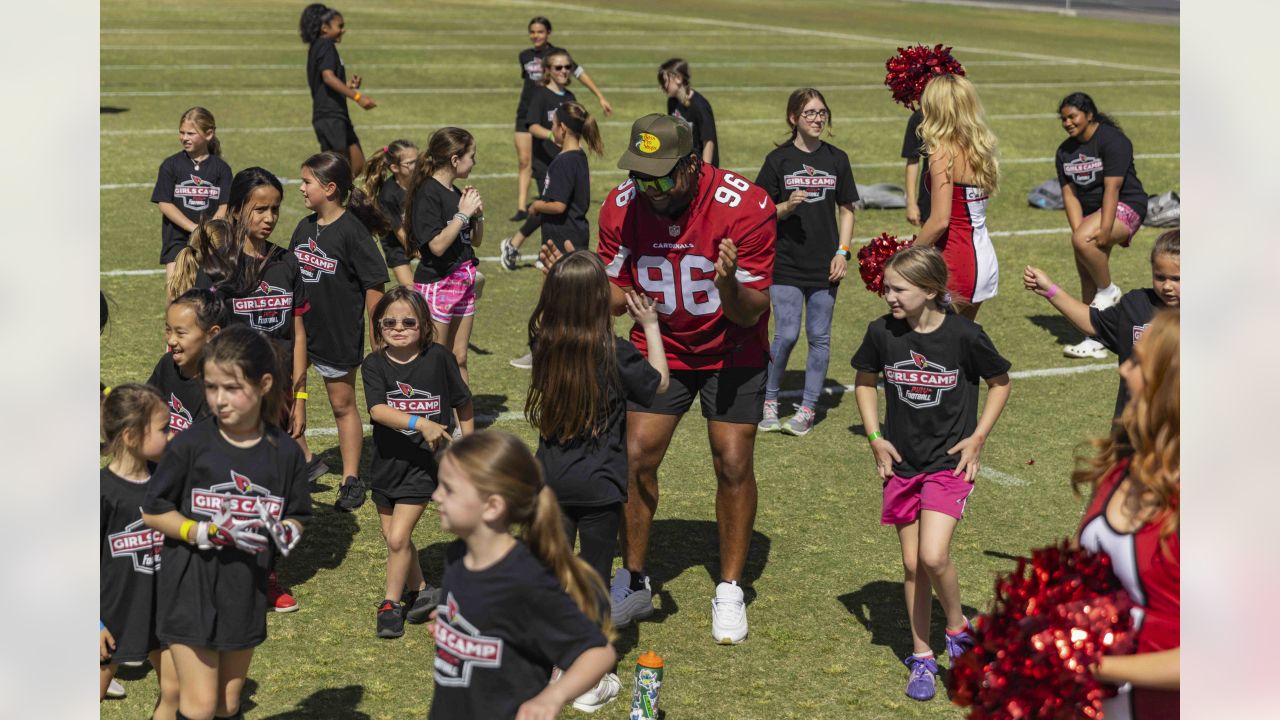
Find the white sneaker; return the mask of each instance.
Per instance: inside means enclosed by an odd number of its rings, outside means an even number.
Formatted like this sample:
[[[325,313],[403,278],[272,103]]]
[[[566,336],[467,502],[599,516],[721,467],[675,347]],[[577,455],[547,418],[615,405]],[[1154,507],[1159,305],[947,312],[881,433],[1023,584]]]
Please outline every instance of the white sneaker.
[[[574,708],[587,713],[593,713],[616,698],[621,693],[621,681],[615,673],[610,672],[605,674],[596,686],[574,700],[572,704]]]
[[[1115,289],[1109,292],[1105,289],[1098,290],[1090,306],[1099,310],[1104,310],[1118,304],[1123,296],[1123,292],[1119,286],[1113,283],[1110,287]]]
[[[532,369],[532,353],[531,352],[509,361],[510,365],[516,368],[523,369]]]
[[[715,596],[712,601],[712,635],[717,643],[729,645],[741,643],[748,635],[748,628],[743,591],[737,584],[722,582],[717,585]]]
[[[122,698],[126,697],[126,691],[123,685],[113,678],[110,682],[106,693],[106,697],[111,698]]]
[[[1063,347],[1063,353],[1065,357],[1081,359],[1085,358],[1104,359],[1108,357],[1109,351],[1098,340],[1091,338],[1087,338],[1076,345],[1067,345]]]

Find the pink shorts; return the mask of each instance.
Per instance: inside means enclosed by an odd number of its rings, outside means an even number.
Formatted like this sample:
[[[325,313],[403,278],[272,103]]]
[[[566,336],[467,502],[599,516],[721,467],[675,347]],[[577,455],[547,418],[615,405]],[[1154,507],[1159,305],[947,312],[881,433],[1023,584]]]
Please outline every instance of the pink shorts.
[[[475,291],[476,268],[475,264],[467,263],[457,268],[448,276],[438,281],[429,284],[415,283],[414,289],[424,297],[433,320],[440,323],[448,323],[453,319],[474,315],[476,298]]]
[[[881,525],[890,525],[911,523],[917,519],[921,510],[933,510],[961,520],[969,496],[975,485],[951,470],[943,470],[937,472],[920,474],[910,477],[894,476],[884,484]]]
[[[1117,202],[1116,219],[1124,225],[1128,231],[1128,237],[1119,244],[1123,247],[1128,247],[1133,236],[1141,226],[1143,219],[1132,207],[1123,202]]]

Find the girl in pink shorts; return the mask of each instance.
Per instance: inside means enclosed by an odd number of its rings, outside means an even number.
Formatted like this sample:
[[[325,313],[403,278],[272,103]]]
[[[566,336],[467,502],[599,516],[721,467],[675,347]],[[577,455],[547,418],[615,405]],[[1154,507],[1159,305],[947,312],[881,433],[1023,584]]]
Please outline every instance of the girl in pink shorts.
[[[857,370],[855,396],[884,491],[881,523],[897,527],[904,567],[904,590],[915,651],[903,661],[910,670],[906,695],[920,701],[933,698],[938,667],[929,644],[931,593],[935,591],[947,618],[947,651],[951,660],[973,645],[969,623],[962,613],[956,569],[949,556],[951,540],[979,471],[982,448],[1010,396],[1009,362],[999,354],[980,325],[955,312],[947,302],[947,265],[938,249],[915,244],[895,254],[886,265],[882,292],[891,312],[871,322],[851,364]],[[879,418],[877,378],[883,372],[887,413],[882,427]],[[989,393],[980,417],[978,413],[979,378],[986,381]]]

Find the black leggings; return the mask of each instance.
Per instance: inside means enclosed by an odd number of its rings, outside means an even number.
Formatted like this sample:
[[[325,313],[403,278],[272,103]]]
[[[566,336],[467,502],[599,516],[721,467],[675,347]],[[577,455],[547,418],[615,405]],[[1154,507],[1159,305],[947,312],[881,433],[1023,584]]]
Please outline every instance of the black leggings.
[[[599,574],[607,587],[609,583],[612,563],[617,546],[623,506],[620,502],[609,505],[599,506],[561,506],[567,536],[571,549],[576,538],[580,540],[581,546],[579,555],[585,561]]]
[[[532,176],[537,188],[537,199],[542,199],[542,194],[549,165],[542,163],[540,159],[535,157],[532,162]],[[541,214],[528,217],[521,227],[520,232],[525,238],[529,238],[541,227],[543,218]]]

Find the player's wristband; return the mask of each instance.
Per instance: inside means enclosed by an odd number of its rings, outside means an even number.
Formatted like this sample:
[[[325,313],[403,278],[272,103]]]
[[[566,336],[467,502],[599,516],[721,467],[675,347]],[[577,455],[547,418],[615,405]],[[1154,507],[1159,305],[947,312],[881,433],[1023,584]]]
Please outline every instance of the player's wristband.
[[[194,520],[188,519],[182,523],[180,530],[180,539],[185,542],[191,542],[189,535],[190,529],[198,523]]]
[[[845,247],[841,247],[837,250],[836,255],[842,256],[847,260],[851,259],[852,255],[849,249]]]
[[[418,421],[418,416],[410,414],[407,429],[414,430]]]
[[[100,632],[106,629],[105,623],[104,622],[100,620]]]
[[[869,443],[874,441],[883,437],[883,432],[877,431],[870,433],[867,437]]]
[[[309,394],[305,391],[296,391],[295,394],[295,399],[305,400],[309,400]]]
[[[1056,283],[1051,285],[1051,286],[1046,293],[1045,298],[1050,299],[1055,296],[1059,292],[1059,288]]]
[[[354,101],[358,102],[361,100],[362,96],[360,92],[356,91],[352,97]]]
[[[461,220],[464,226],[470,223],[470,216],[460,212],[457,212],[452,218]]]

